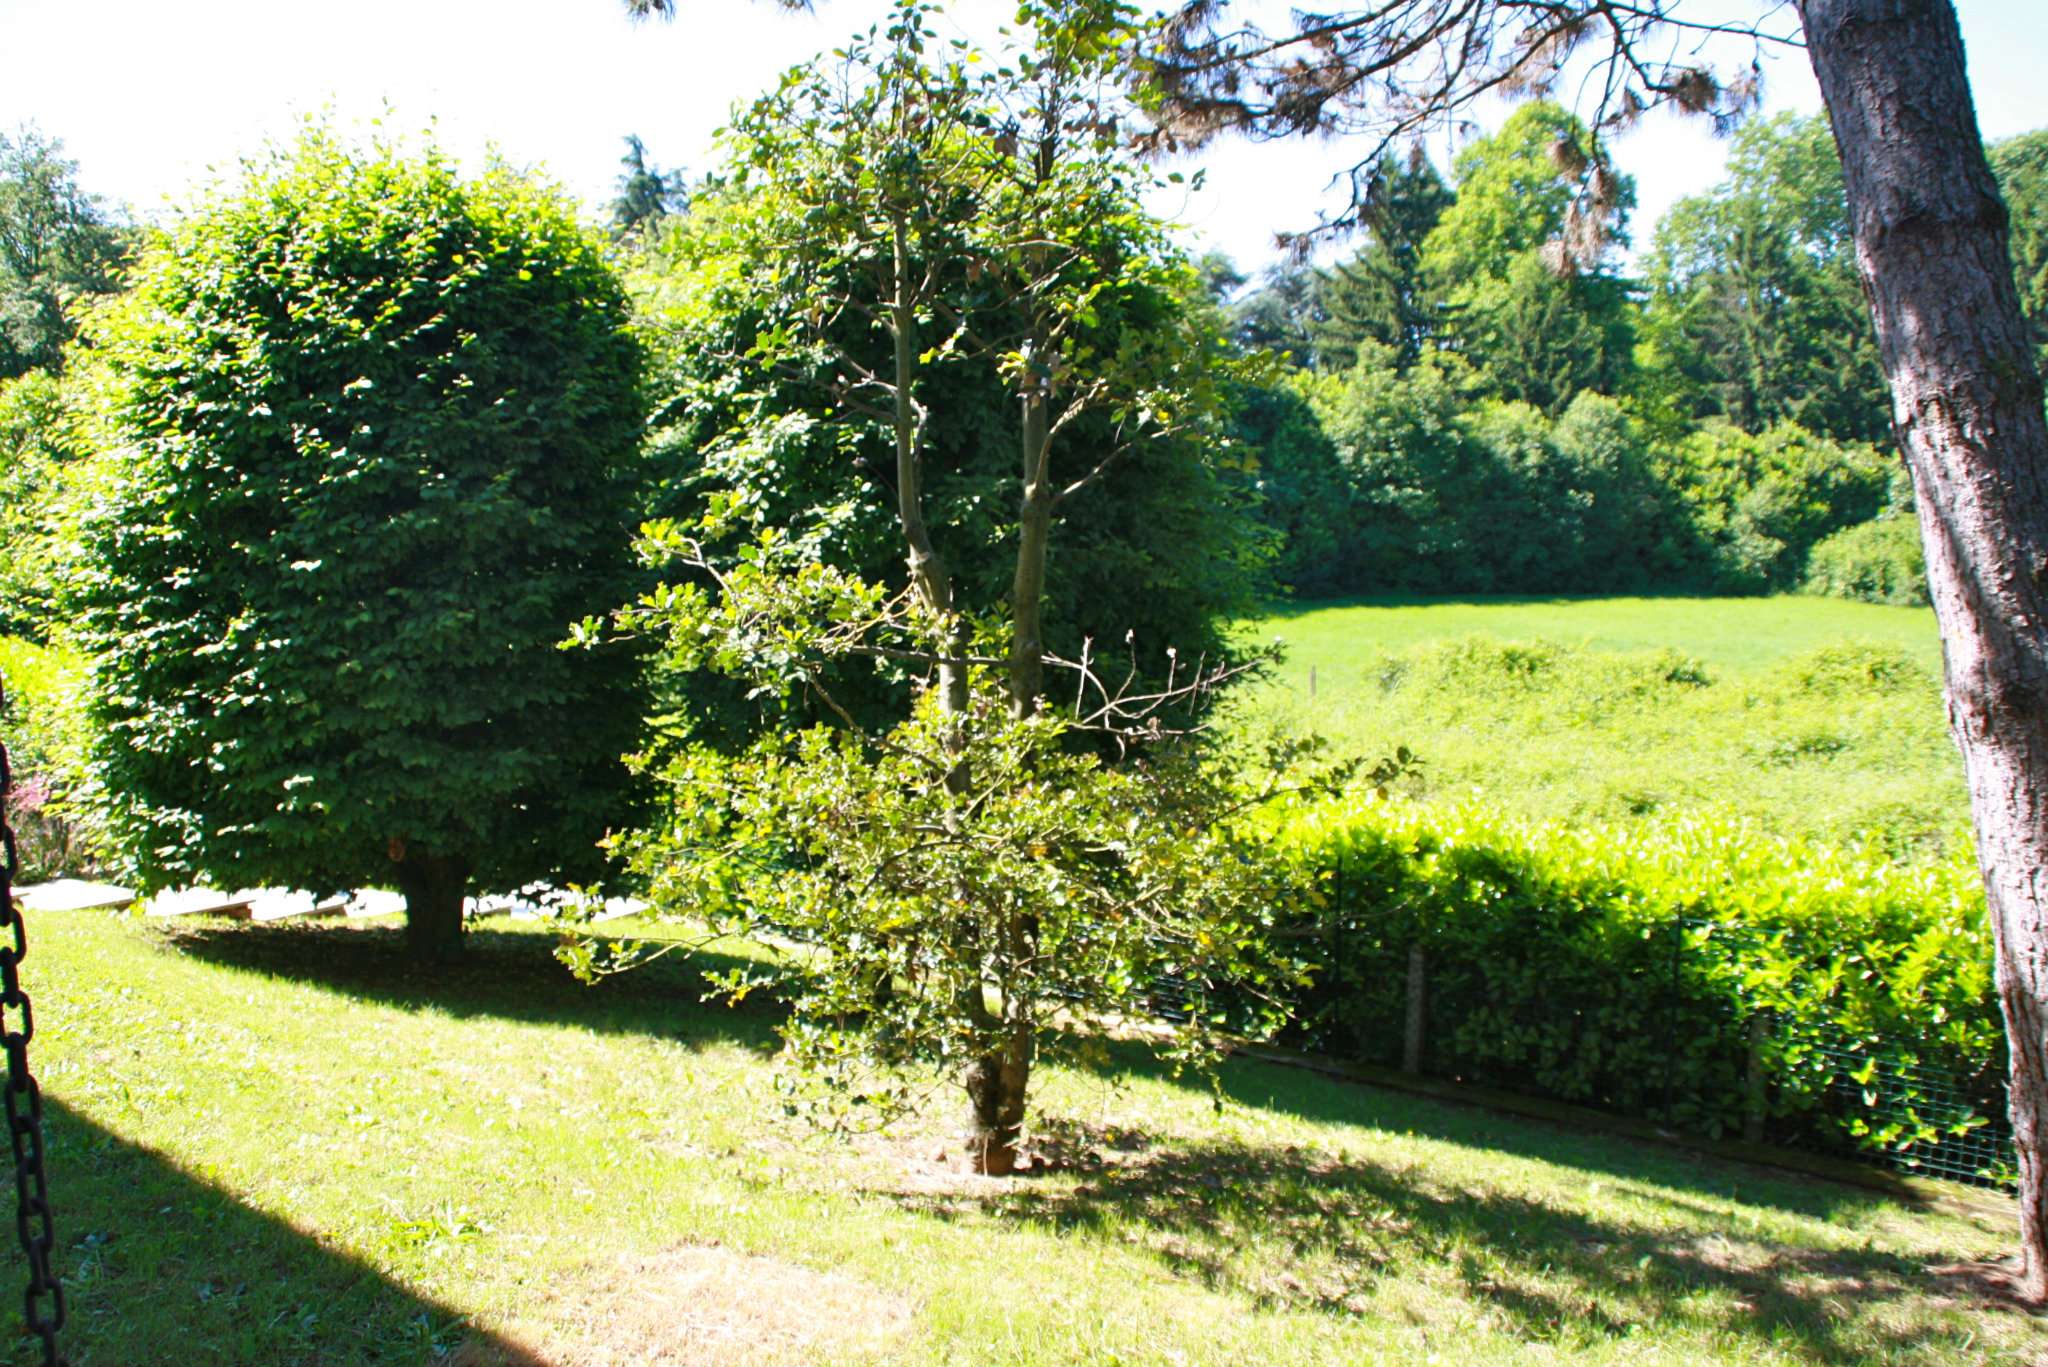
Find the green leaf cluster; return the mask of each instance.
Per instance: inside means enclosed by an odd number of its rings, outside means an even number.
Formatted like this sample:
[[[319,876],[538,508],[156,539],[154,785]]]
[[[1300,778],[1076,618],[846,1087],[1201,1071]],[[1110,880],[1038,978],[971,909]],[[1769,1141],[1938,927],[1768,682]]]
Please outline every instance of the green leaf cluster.
[[[980,61],[929,36],[912,6],[883,34],[791,76],[735,119],[721,172],[629,263],[629,280],[656,365],[649,513],[689,523],[719,499],[746,528],[776,527],[836,568],[895,588],[910,579],[899,521],[889,286],[896,268],[886,217],[905,216],[904,264],[920,284],[912,367],[922,516],[962,609],[992,612],[1012,594],[1020,512],[1020,397],[1028,391],[1077,408],[1053,436],[1052,477],[1056,487],[1101,471],[1076,497],[1060,499],[1043,597],[1048,649],[1073,658],[1087,639],[1120,643],[1130,634],[1150,666],[1171,644],[1188,656],[1227,654],[1221,623],[1253,606],[1265,585],[1266,538],[1250,515],[1244,456],[1220,420],[1235,362],[1202,299],[1195,272],[1140,202],[1148,177],[1097,130],[1066,128],[1042,178],[1018,136],[1028,74],[1015,51]],[[843,676],[837,684],[860,716],[886,717],[892,681]],[[698,715],[721,718],[739,710],[715,682],[677,680]],[[850,95],[839,87],[845,61],[875,73]],[[919,109],[914,128],[885,116],[885,97]]]
[[[632,464],[642,427],[641,353],[604,251],[563,195],[499,164],[468,180],[442,152],[354,146],[319,126],[250,162],[147,244],[130,290],[93,320],[99,463],[66,593],[77,641],[91,659],[92,760],[109,833],[146,887],[193,880],[327,889],[383,882],[406,845],[465,864],[486,889],[596,875],[599,837],[628,814],[622,763],[638,727],[634,658],[617,646],[573,654],[556,648],[576,620],[614,605],[631,591]]]
[[[63,156],[62,141],[48,137],[31,124],[11,135],[0,133],[0,379],[35,369],[57,369],[64,349],[75,332],[75,306],[117,289],[129,236],[103,204],[79,186],[76,164]]]
[[[980,672],[968,715],[946,714],[927,692],[910,719],[875,735],[822,726],[766,735],[735,755],[691,746],[660,766],[661,821],[616,843],[657,907],[728,933],[797,945],[776,965],[724,983],[731,997],[772,989],[792,1008],[783,1029],[792,1097],[824,1124],[847,1124],[912,1108],[937,1077],[951,1079],[1026,1040],[1032,1058],[1087,1049],[1087,1028],[1174,1017],[1158,1047],[1179,1066],[1213,1066],[1227,1031],[1270,1034],[1302,969],[1269,935],[1278,910],[1290,902],[1289,868],[1263,856],[1263,837],[1241,814],[1257,796],[1230,769],[1187,749],[1162,748],[1141,763],[1113,766],[1071,743],[1057,714],[1012,719],[995,676]],[[973,776],[964,789],[947,781],[958,771]]]
[[[31,370],[11,380],[0,380],[0,631],[45,641],[57,625],[52,571],[67,523],[67,494],[80,478],[85,443],[72,395],[67,395],[66,381],[53,371]]]
[[[1883,1149],[1905,1156],[2001,1114],[2004,1052],[1980,882],[1966,850],[1936,862],[1895,863],[1876,851],[1767,836],[1736,822],[1703,816],[1609,828],[1514,823],[1469,804],[1445,807],[1357,797],[1306,810],[1282,827],[1279,838],[1316,889],[1302,922],[1314,925],[1321,957],[1314,989],[1302,999],[1301,1031],[1323,1044],[1388,1064],[1398,1061],[1403,1036],[1408,951],[1421,946],[1427,959],[1429,1071],[1677,1123],[1695,1133],[1740,1133],[1745,1110],[1750,1017],[1767,1018],[1768,1131],[1774,1138]],[[1884,1064],[1953,1080],[1957,1096],[1912,1090],[1877,1113],[1878,1098],[1843,1084]]]

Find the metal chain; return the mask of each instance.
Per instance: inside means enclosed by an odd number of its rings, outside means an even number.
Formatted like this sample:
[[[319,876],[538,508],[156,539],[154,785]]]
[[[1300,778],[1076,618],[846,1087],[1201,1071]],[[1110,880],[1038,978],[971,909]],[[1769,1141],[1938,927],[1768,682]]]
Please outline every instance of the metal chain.
[[[5,1111],[14,1160],[17,1195],[17,1231],[30,1268],[25,1300],[26,1330],[41,1340],[44,1367],[62,1367],[56,1338],[66,1319],[62,1286],[50,1266],[55,1237],[46,1181],[42,1097],[28,1063],[28,1046],[34,1032],[30,1001],[21,986],[18,973],[27,951],[25,923],[13,900],[13,885],[19,866],[16,840],[7,816],[12,776],[4,740],[0,742],[0,1044],[6,1055]],[[0,678],[0,716],[5,713],[5,683]]]

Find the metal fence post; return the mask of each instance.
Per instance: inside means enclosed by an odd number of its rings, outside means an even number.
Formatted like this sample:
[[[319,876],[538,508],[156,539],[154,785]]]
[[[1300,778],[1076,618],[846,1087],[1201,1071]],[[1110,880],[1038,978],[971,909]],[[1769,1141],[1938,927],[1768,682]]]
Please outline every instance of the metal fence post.
[[[1674,917],[1672,921],[1673,941],[1671,954],[1670,991],[1665,1013],[1664,1119],[1667,1126],[1676,1126],[1675,1087],[1677,1074],[1678,1020],[1682,978],[1682,959],[1685,936],[1683,917]]]
[[[1767,1084],[1765,1052],[1769,1033],[1769,1017],[1767,1012],[1755,1011],[1747,1019],[1747,1067],[1743,1129],[1745,1142],[1760,1144],[1764,1138]]]

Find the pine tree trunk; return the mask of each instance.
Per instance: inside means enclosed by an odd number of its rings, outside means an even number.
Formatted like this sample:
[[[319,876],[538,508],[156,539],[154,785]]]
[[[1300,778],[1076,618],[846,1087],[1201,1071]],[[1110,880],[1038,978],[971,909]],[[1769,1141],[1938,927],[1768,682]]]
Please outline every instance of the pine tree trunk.
[[[441,857],[408,849],[396,864],[395,878],[406,899],[407,942],[413,961],[423,966],[441,966],[459,961],[463,951],[463,905],[469,874],[468,862],[454,857]]]
[[[1995,944],[1996,979],[2010,1046],[2012,1114],[2021,1179],[2022,1291],[2033,1300],[2048,1297],[2048,1184],[2042,1147],[2048,1115],[2048,582],[2048,431],[2042,385],[2029,352],[2009,256],[2007,216],[1983,151],[1966,77],[1960,33],[1951,0],[1800,0],[1809,49],[1841,154],[1858,262],[1893,397],[1893,423],[1916,488],[1931,594],[1942,632],[1949,725],[1963,756]]]

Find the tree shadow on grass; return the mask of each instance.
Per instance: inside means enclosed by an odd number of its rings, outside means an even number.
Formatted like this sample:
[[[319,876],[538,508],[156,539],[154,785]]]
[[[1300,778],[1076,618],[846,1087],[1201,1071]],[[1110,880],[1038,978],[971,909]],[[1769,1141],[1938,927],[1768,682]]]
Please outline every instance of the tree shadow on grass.
[[[735,1007],[710,992],[705,976],[743,966],[741,958],[709,950],[671,954],[593,985],[580,982],[553,956],[554,938],[538,928],[474,928],[467,933],[464,960],[448,967],[422,968],[408,960],[402,928],[328,922],[255,925],[191,920],[151,927],[157,942],[169,950],[215,965],[301,981],[408,1011],[431,1010],[460,1019],[479,1017],[565,1025],[605,1033],[649,1035],[695,1047],[718,1042],[735,1043],[766,1053],[778,1047],[775,1029],[787,1012],[770,994],[756,991]]]
[[[545,1362],[509,1340],[473,1327],[453,1308],[398,1283],[361,1260],[250,1206],[149,1149],[131,1143],[52,1099],[45,1102],[48,1169],[57,1225],[55,1268],[64,1282],[68,1320],[59,1343],[72,1367],[140,1367],[144,1364],[248,1364],[337,1367],[347,1364],[472,1364],[476,1367],[546,1367]],[[8,1337],[0,1362],[25,1365],[40,1361],[38,1341]],[[0,1260],[7,1278],[26,1280],[19,1255]],[[19,1296],[9,1294],[13,1330],[20,1330]]]
[[[1663,1204],[1680,1217],[1722,1218],[1722,1211],[1685,1196],[1739,1202],[1823,1220],[1841,1220],[1866,1212],[1909,1205],[1902,1198],[1795,1172],[1709,1158],[1694,1150],[1489,1109],[1481,1104],[1460,1104],[1349,1081],[1305,1069],[1242,1057],[1227,1061],[1220,1079],[1227,1102],[1284,1113],[1322,1125],[1342,1125],[1416,1136],[1477,1151],[1506,1154],[1577,1170],[1594,1177],[1624,1182],[1633,1196]],[[1111,1057],[1136,1076],[1161,1070],[1142,1048],[1118,1044]]]
[[[1450,1177],[1441,1170],[1234,1140],[1129,1146],[1074,1181],[1015,1182],[1000,1190],[901,1192],[903,1206],[944,1220],[982,1216],[1142,1246],[1177,1273],[1265,1308],[1385,1315],[1393,1311],[1374,1297],[1387,1289],[1419,1324],[1435,1318],[1414,1296],[1436,1297],[1449,1324],[1468,1325],[1474,1314],[1496,1331],[1525,1342],[1584,1345],[1622,1339],[1640,1330],[1743,1341],[1824,1363],[1945,1359],[1977,1331],[1930,1318],[1952,1304],[1952,1290],[1912,1258],[1868,1248],[1817,1248],[1767,1243],[1721,1212],[1670,1229]],[[2013,1316],[2013,1333],[2037,1332]]]
[[[1774,1241],[1744,1209],[1768,1208],[1820,1222],[1862,1227],[1902,1204],[1887,1196],[1797,1174],[1711,1159],[1679,1149],[1351,1083],[1259,1060],[1229,1060],[1219,1078],[1227,1102],[1305,1119],[1326,1128],[1316,1149],[1269,1143],[1070,1132],[1052,1146],[1080,1158],[1045,1180],[896,1192],[904,1206],[945,1220],[979,1216],[1138,1243],[1179,1274],[1270,1307],[1390,1314],[1382,1289],[1415,1285],[1524,1342],[1601,1343],[1647,1329],[1745,1341],[1822,1362],[1949,1360],[1989,1334],[2048,1347],[2048,1325],[2019,1314],[1952,1315],[1967,1287],[1913,1257],[1831,1237],[1826,1247]],[[1097,1067],[1110,1078],[1160,1078],[1165,1070],[1140,1043],[1116,1041]],[[1502,1177],[1484,1167],[1492,1154],[1534,1160],[1561,1171]],[[1438,1146],[1427,1159],[1402,1142],[1411,1136]],[[1470,1165],[1442,1146],[1471,1151]]]

